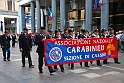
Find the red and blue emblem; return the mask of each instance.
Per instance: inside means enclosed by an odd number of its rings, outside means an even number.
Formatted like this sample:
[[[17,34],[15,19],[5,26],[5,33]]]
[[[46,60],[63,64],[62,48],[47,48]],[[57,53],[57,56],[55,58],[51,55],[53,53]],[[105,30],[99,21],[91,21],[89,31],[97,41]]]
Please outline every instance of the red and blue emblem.
[[[50,59],[54,62],[57,62],[61,60],[62,56],[62,52],[60,48],[59,47],[55,47],[51,49],[49,55]]]

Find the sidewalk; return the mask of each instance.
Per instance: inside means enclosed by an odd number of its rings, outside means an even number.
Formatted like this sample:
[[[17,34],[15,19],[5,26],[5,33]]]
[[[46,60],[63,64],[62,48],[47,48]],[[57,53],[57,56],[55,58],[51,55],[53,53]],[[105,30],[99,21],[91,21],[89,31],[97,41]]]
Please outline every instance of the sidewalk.
[[[109,59],[110,64],[106,65],[104,65],[101,67],[96,66],[96,62],[94,61],[92,65],[90,65],[90,68],[80,67],[79,63],[78,62],[75,66],[75,70],[71,70],[67,65],[64,65],[65,69],[65,73],[60,72],[60,70],[57,71],[54,75],[50,75],[48,71],[47,67],[44,66],[43,74],[39,74],[38,71],[38,66],[37,68],[38,62],[38,55],[35,53],[36,47],[33,47],[32,57],[33,63],[35,66],[35,68],[31,69],[28,67],[28,63],[26,59],[26,67],[24,68],[20,67],[22,66],[21,61],[21,53],[19,51],[18,47],[11,49],[11,60],[9,63],[8,61],[4,62],[2,58],[2,53],[0,49],[0,82],[1,83],[124,83],[124,53],[119,53],[119,59],[121,62],[121,64],[117,64],[113,63],[113,59]]]

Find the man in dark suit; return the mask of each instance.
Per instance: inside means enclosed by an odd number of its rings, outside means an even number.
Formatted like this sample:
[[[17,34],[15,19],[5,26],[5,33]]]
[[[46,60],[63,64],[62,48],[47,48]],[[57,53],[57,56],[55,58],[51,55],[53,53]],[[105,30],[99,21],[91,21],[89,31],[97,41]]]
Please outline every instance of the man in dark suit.
[[[65,29],[63,34],[61,36],[63,37],[61,38],[68,39],[69,34],[68,33],[68,29]]]
[[[39,56],[38,61],[39,65],[38,63],[39,70],[39,73],[43,73],[43,67],[42,69],[43,65],[44,51],[44,41],[47,37],[47,36],[46,32],[45,27],[41,27],[41,32],[38,34],[36,36],[35,44],[39,46],[38,47],[36,51],[37,52]],[[51,75],[54,71],[55,72],[55,70],[52,70],[54,69],[50,66],[48,66],[48,68]]]
[[[16,35],[14,33],[12,36],[12,47],[15,47],[16,39]]]
[[[100,38],[99,31],[97,28],[95,31],[94,29],[94,35],[91,36],[91,38]],[[97,59],[97,66],[102,66],[99,59],[98,61]],[[92,65],[92,60],[91,63]]]
[[[69,35],[67,36],[69,40],[70,39],[75,39],[77,37],[74,37],[74,35],[73,30],[69,29],[71,30],[68,30]],[[71,63],[71,69],[75,70],[74,69],[74,63]],[[70,64],[67,65],[70,66]]]
[[[88,32],[84,29],[81,29],[81,34],[77,37],[80,39],[88,38],[87,33]],[[84,65],[85,67],[89,67],[88,64],[88,62],[85,62]],[[82,62],[80,62],[81,67],[82,66]]]
[[[47,39],[51,39],[55,36],[53,36],[53,31],[51,30],[49,30],[47,35]]]
[[[10,61],[10,43],[11,39],[9,35],[7,30],[6,30],[4,35],[1,36],[1,46],[3,53],[4,61],[6,61],[6,50],[7,52],[7,60]]]
[[[110,28],[110,35],[109,33],[108,37],[113,38],[115,37],[114,30],[113,28]],[[118,58],[113,58],[115,63],[118,64],[120,64],[120,61],[119,63]]]
[[[29,34],[28,33],[28,29],[26,28],[22,29],[24,30],[24,33],[20,35],[19,40],[20,53],[21,51],[22,53],[22,67],[25,67],[25,57],[29,58],[28,59],[29,64],[29,68],[35,68],[33,66],[35,65],[32,65],[32,62],[30,52],[32,51],[32,47],[31,38]]]
[[[107,38],[108,37],[106,29],[102,29],[101,32],[101,38]],[[105,60],[104,58],[103,63],[104,64],[109,64],[106,58]]]
[[[54,39],[61,39],[61,37],[62,39],[61,34],[60,30],[55,30],[55,34]],[[59,65],[61,70],[61,72],[66,72],[64,70],[64,66],[63,65]],[[58,69],[56,64],[54,67],[55,71],[56,70]]]

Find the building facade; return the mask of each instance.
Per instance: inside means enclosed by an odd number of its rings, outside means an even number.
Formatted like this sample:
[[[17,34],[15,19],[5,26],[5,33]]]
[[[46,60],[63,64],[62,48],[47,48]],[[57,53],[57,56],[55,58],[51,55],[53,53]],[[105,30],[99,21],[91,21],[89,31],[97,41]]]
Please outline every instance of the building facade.
[[[6,0],[0,0],[0,5],[1,3],[0,8],[0,25],[1,23],[0,28],[0,32],[2,33],[6,30],[10,31],[8,32],[10,33],[14,33],[12,32],[17,33],[17,29],[18,31],[17,26],[18,22],[17,21],[18,15],[17,11],[18,13],[18,5],[16,1]],[[13,22],[13,26],[12,24]]]
[[[124,18],[123,18],[124,16],[123,5],[122,5],[124,2],[123,0],[102,0],[102,8],[98,8],[97,10],[94,10],[94,4],[95,0],[21,0],[19,3],[19,7],[21,12],[19,14],[20,18],[20,22],[22,22],[22,24],[20,24],[20,30],[21,32],[22,28],[26,26],[24,19],[25,16],[23,15],[25,7],[29,7],[30,8],[31,16],[31,31],[34,32],[35,32],[36,29],[38,33],[40,28],[41,24],[45,24],[43,25],[46,26],[47,29],[53,29],[51,30],[60,29],[63,31],[66,28],[72,28],[77,31],[79,32],[81,28],[89,30],[89,32],[93,31],[94,29],[98,29],[100,30],[104,28],[108,30],[109,30],[109,27],[113,27],[115,30],[119,30],[123,28],[124,24],[123,22]],[[41,14],[41,10],[43,13],[43,9],[47,9],[49,7],[52,11],[52,21],[48,20],[47,17],[47,16]],[[45,19],[49,21],[48,22],[44,20],[43,19],[43,18],[47,18]],[[41,17],[42,15],[42,19],[41,21]],[[36,23],[36,27],[35,25]],[[44,22],[41,22],[42,21]]]

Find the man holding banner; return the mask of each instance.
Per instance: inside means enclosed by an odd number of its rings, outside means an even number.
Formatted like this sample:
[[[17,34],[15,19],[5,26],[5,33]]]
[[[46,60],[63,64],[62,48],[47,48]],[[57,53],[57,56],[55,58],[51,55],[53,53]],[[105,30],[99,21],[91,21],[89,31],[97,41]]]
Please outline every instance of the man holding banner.
[[[107,29],[102,29],[101,32],[101,38],[107,38],[108,36],[106,30]],[[108,64],[108,63],[107,59],[104,59],[103,62],[103,64]]]
[[[94,36],[91,37],[93,38],[100,38],[99,31],[97,28],[95,31],[94,29]],[[97,60],[97,66],[103,66],[100,64],[100,60]],[[92,65],[92,62],[91,63]]]
[[[68,39],[76,39],[76,37],[74,35],[73,30],[70,29],[68,32],[69,34]],[[74,63],[71,63],[71,69],[74,69]],[[69,63],[69,65],[70,65],[70,64]]]
[[[88,64],[89,61],[104,60],[110,58],[116,58],[118,57],[117,44],[116,38],[87,38],[83,38],[83,36],[81,37],[84,39],[73,39],[71,40],[63,39],[49,40],[45,40],[44,42],[45,48],[44,46],[45,56],[45,61],[47,66],[51,66],[67,64],[74,63],[85,62],[85,67],[89,67]],[[86,36],[85,31],[86,30],[82,30],[82,32],[85,34],[81,34]]]
[[[38,64],[39,69],[39,73],[43,73],[43,67],[42,69],[43,65],[44,51],[44,42],[47,37],[47,36],[46,32],[45,27],[41,27],[41,33],[39,33],[36,37],[36,39],[35,44],[39,46],[38,47],[36,51],[37,52],[39,56],[38,60],[39,66]],[[55,70],[52,70],[54,69],[50,66],[48,66],[48,68],[51,75],[54,71],[55,72]]]
[[[60,30],[55,30],[55,37],[53,38],[57,39],[61,39],[62,38],[60,32]],[[64,73],[64,69],[63,65],[59,65],[62,73],[63,71]],[[55,69],[57,70],[57,65],[55,65],[54,68]],[[55,56],[55,58],[56,58],[56,57]]]
[[[83,33],[78,36],[79,39],[88,38],[86,33],[88,32],[84,29],[81,29],[81,33]],[[85,67],[89,67],[88,64],[88,62],[85,62],[84,65]],[[82,66],[82,62],[80,62],[81,67]]]
[[[112,28],[110,28],[110,33],[108,37],[113,38],[115,37],[114,33],[114,29]],[[119,63],[118,58],[114,58],[114,62],[117,64],[120,64],[120,61]]]

